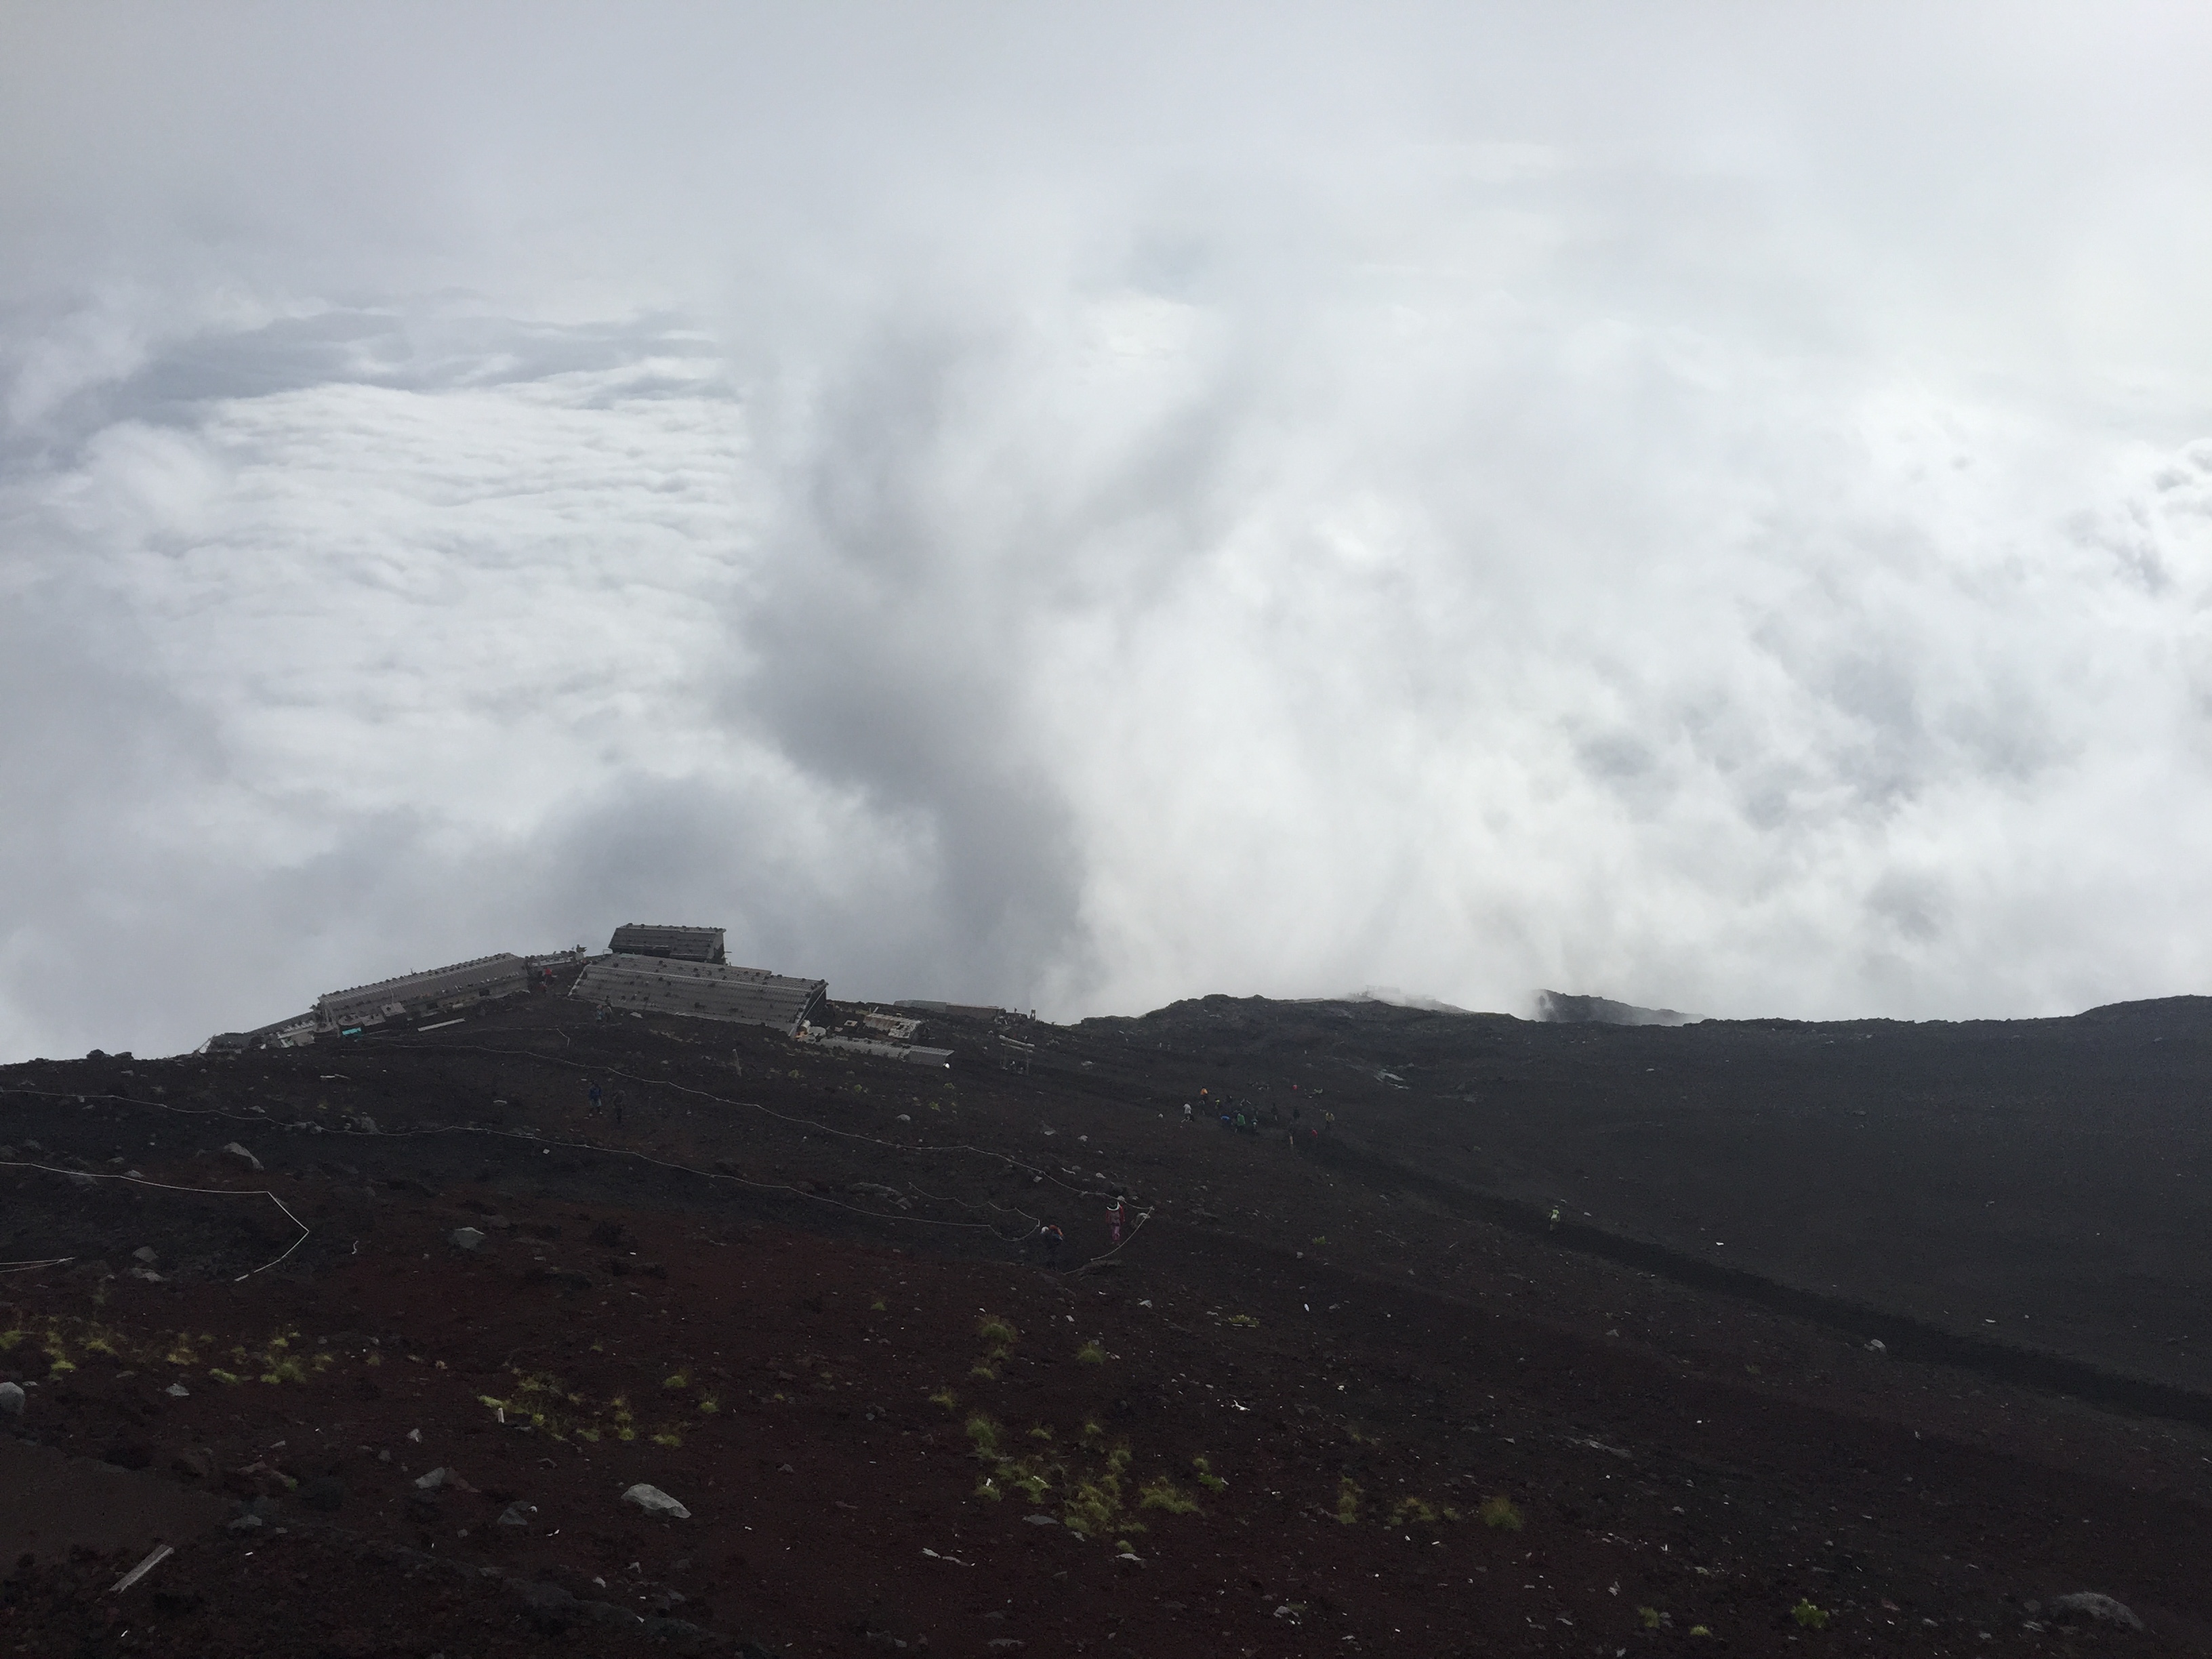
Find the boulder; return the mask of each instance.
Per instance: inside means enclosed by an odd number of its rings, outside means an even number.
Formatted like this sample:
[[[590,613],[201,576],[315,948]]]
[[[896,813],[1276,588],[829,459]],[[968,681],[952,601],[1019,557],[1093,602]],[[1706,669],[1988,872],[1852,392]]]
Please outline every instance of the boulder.
[[[477,1228],[463,1226],[454,1229],[449,1235],[451,1243],[462,1249],[472,1251],[479,1248],[489,1236]]]
[[[222,1149],[224,1152],[242,1161],[254,1171],[260,1172],[264,1166],[255,1155],[238,1142],[234,1141],[226,1145]]]
[[[22,1416],[26,1408],[27,1398],[25,1391],[19,1384],[12,1382],[0,1382],[0,1413],[17,1417]]]
[[[633,1504],[648,1514],[682,1519],[690,1519],[690,1512],[685,1506],[661,1490],[648,1484],[640,1483],[633,1486],[622,1494],[622,1501]]]
[[[151,1267],[159,1261],[158,1254],[149,1246],[142,1246],[132,1252],[133,1259],[143,1267]]]
[[[2051,1605],[2051,1613],[2054,1619],[2084,1621],[2134,1631],[2143,1630],[2143,1621],[2124,1604],[2108,1595],[2090,1592],[2078,1592],[2057,1598]]]
[[[325,1475],[309,1479],[301,1484],[297,1494],[300,1501],[310,1508],[325,1512],[334,1512],[342,1508],[346,1496],[346,1487],[337,1478]]]

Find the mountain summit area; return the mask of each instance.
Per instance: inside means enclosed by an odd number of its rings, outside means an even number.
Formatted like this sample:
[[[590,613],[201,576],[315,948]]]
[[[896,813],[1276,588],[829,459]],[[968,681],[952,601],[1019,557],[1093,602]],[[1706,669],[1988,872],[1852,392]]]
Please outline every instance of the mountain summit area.
[[[846,1005],[797,980],[745,991],[790,1030],[679,1009],[708,975],[667,965],[533,959],[517,989],[451,1012],[358,1000],[311,1042],[240,1042],[162,1060],[104,1054],[0,1069],[0,1516],[7,1651],[119,1656],[623,1654],[1289,1656],[1367,1654],[2212,1651],[2212,1012],[2197,998],[2011,1023],[1532,1021],[1390,1003],[1209,998],[1065,1026],[984,1006]]]

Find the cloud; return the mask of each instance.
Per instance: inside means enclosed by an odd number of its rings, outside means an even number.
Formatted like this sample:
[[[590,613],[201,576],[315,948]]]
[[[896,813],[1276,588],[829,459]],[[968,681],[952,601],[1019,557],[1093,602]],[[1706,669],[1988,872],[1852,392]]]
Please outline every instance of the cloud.
[[[0,1053],[180,1046],[356,981],[484,950],[592,941],[628,919],[725,923],[735,951],[859,994],[975,997],[1074,1015],[1217,989],[1318,995],[1379,982],[1468,1006],[1520,1008],[1536,985],[1722,1014],[2045,1012],[2198,983],[2212,686],[2212,346],[2197,297],[2212,275],[2201,101],[2147,15],[1929,25],[1904,58],[1880,9],[1845,23],[1692,10],[1569,29],[1549,11],[1224,14],[1170,30],[1164,14],[649,17],[421,12],[411,29],[266,12],[249,62],[231,26],[112,34],[95,8],[28,27],[0,112],[0,230],[21,253],[0,281],[0,571],[11,817],[0,834]]]

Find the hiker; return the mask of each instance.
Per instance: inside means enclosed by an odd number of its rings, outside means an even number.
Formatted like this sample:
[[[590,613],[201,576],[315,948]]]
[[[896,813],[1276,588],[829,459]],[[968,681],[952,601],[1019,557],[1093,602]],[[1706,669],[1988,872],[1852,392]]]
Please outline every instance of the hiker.
[[[1193,1104],[1188,1101],[1182,1103],[1182,1127],[1190,1127],[1193,1122]]]
[[[1107,1212],[1111,1240],[1114,1246],[1118,1247],[1121,1242],[1126,1212],[1123,1201],[1118,1198]]]
[[[588,1097],[588,1115],[597,1118],[601,1114],[603,1100],[602,1088],[595,1080],[590,1086]]]
[[[1046,1263],[1048,1267],[1056,1262],[1058,1250],[1064,1241],[1062,1231],[1057,1225],[1048,1223],[1040,1224],[1035,1237]]]

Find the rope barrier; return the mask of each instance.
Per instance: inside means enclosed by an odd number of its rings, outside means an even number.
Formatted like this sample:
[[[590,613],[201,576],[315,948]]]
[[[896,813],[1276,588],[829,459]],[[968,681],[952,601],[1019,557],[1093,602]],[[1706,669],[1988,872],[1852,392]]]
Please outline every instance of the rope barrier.
[[[24,1169],[81,1181],[118,1181],[138,1186],[189,1194],[230,1197],[262,1196],[271,1201],[300,1231],[300,1236],[276,1258],[230,1281],[237,1283],[274,1267],[292,1255],[313,1231],[297,1218],[272,1190],[190,1187],[155,1181],[143,1176],[72,1170],[21,1160],[0,1160],[0,1168]],[[76,1260],[73,1256],[28,1266],[49,1266]]]
[[[670,1079],[640,1077],[611,1065],[591,1063],[533,1051],[498,1048],[479,1044],[445,1042],[415,1052],[469,1053],[543,1063],[578,1072],[596,1073],[647,1088],[660,1088],[733,1109],[750,1110],[786,1125],[910,1157],[967,1155],[990,1159],[1071,1194],[1087,1197],[1096,1195],[1092,1188],[1074,1187],[1051,1172],[1003,1152],[963,1143],[914,1146],[777,1111],[757,1101],[737,1100]],[[589,1141],[551,1140],[534,1133],[466,1123],[369,1132],[307,1125],[317,1133],[380,1140],[469,1133],[519,1140],[549,1151],[556,1149],[626,1158],[712,1182],[723,1181],[756,1191],[780,1193],[865,1218],[921,1225],[989,1231],[1003,1242],[1016,1243],[991,1222],[968,1222],[866,1209],[787,1183],[760,1182],[719,1170],[703,1170],[627,1148],[611,1147]],[[0,1094],[15,1093],[56,1100],[101,1101],[187,1116],[205,1116],[270,1127],[291,1127],[260,1111],[241,1112],[139,1100],[125,1096],[33,1089],[0,1085]],[[1022,1238],[1032,1237],[1042,1221],[1031,1212],[986,1200],[987,1207],[1020,1218],[1026,1225]],[[1124,1243],[1083,1265],[1086,1268],[1115,1255],[1134,1238],[1145,1218],[1141,1214]],[[909,1188],[929,1203],[953,1203],[971,1211],[978,1206],[967,1201],[930,1195],[909,1181]],[[394,1037],[379,1036],[359,1038],[361,1047],[395,1047]],[[173,1188],[180,1191],[240,1191]],[[273,1192],[265,1194],[283,1207]],[[568,1033],[556,1031],[568,1043]]]

